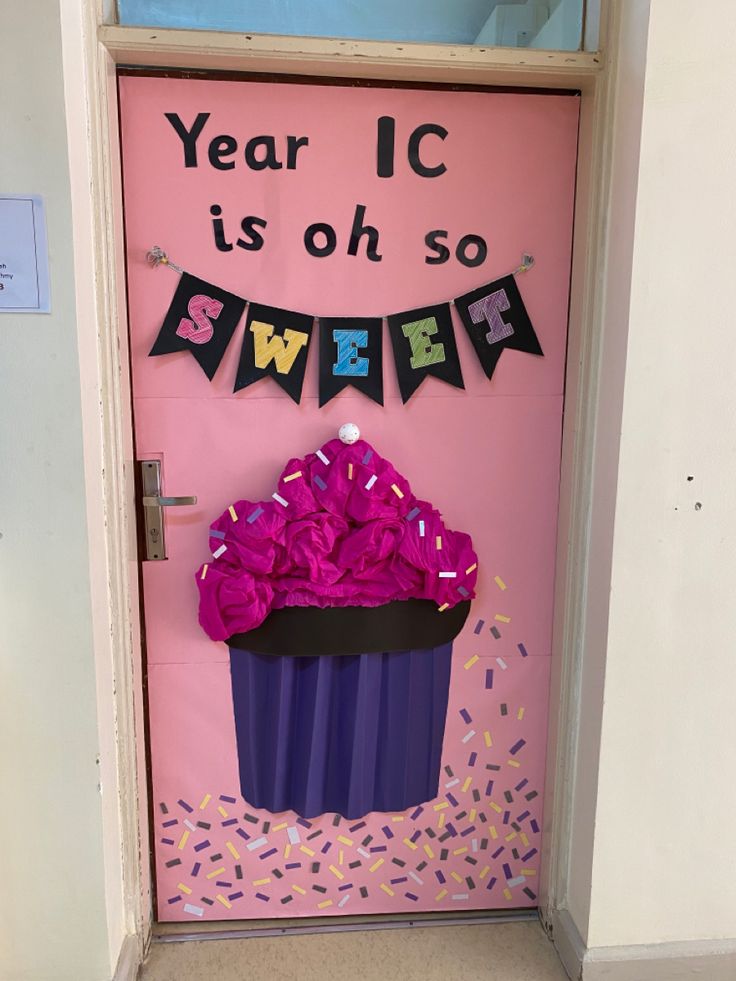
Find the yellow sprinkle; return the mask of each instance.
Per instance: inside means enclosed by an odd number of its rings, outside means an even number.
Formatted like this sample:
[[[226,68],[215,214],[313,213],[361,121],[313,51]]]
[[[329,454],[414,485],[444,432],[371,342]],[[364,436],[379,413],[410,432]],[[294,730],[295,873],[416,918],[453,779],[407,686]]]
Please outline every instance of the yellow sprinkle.
[[[517,712],[517,720],[521,721],[523,719],[525,711],[524,707],[520,707]]]
[[[471,825],[475,820],[475,819],[477,812],[475,808],[472,808],[469,814],[469,821]]]
[[[220,814],[221,814],[223,818],[227,818],[228,817],[228,813],[225,808],[221,805],[219,805],[217,809]]]
[[[491,825],[489,825],[489,832],[492,839],[495,840],[498,838],[498,832],[495,826]]]
[[[334,865],[329,865],[329,869],[338,879],[343,880],[345,875]]]
[[[336,840],[348,846],[353,846],[353,840],[347,837],[342,835],[338,835]]]
[[[468,846],[464,846],[457,849],[453,850],[453,855],[458,855],[466,853],[468,850]]]
[[[438,550],[442,550],[442,539],[440,535],[436,536],[436,549]]]
[[[199,810],[204,810],[211,799],[211,794],[206,794],[202,800],[199,806]]]
[[[490,748],[493,745],[491,736],[489,731],[484,731],[484,739],[486,747]]]
[[[257,880],[253,880],[252,885],[257,886],[265,885],[271,882],[271,878],[269,877],[259,879]]]
[[[288,859],[290,855],[292,847],[291,843],[287,843],[284,850],[284,859]]]
[[[531,877],[536,875],[536,870],[532,869],[521,869],[521,874],[524,876]]]
[[[226,847],[236,861],[240,859],[240,854],[235,847],[230,841],[226,841]]]
[[[385,883],[381,883],[380,888],[390,896],[394,896],[395,894],[393,890],[387,885]]]
[[[438,824],[438,828],[441,828],[440,829],[444,826],[446,817],[445,813],[441,813],[439,819]]]
[[[384,862],[384,858],[379,858],[373,865],[368,868],[371,873],[378,869]]]
[[[467,670],[475,664],[479,659],[479,655],[473,655],[466,663],[465,661],[464,668]]]
[[[437,895],[435,898],[435,901],[439,901],[443,899],[448,893],[448,891],[447,890],[443,888]]]
[[[504,895],[506,899],[510,901],[512,899],[512,895],[509,889],[506,887],[503,891],[503,895]]]
[[[404,816],[402,815],[393,815],[391,819],[393,823],[394,822],[400,822],[404,820]]]
[[[468,776],[464,782],[462,786],[462,792],[467,792],[467,791],[472,783],[472,776]]]
[[[462,878],[457,872],[453,871],[450,873],[452,878],[459,883],[460,883],[464,882]]]
[[[177,884],[177,888],[186,894],[189,895],[193,892],[192,891],[189,887],[182,883]]]
[[[465,570],[465,574],[468,575],[477,569],[477,563],[474,563]]]
[[[317,908],[319,909],[323,909],[332,905],[333,901],[329,899],[321,902],[317,904]]]
[[[520,838],[525,847],[529,845],[529,840],[527,836],[524,832],[520,832]]]
[[[204,580],[206,576],[208,568],[208,564],[206,563],[205,563],[202,569],[201,577],[201,580]]]
[[[412,842],[410,838],[407,837],[403,839],[403,843],[407,845],[411,850],[417,850],[418,845],[417,847],[416,843]]]
[[[435,856],[433,851],[430,845],[428,843],[424,845],[424,850],[430,859],[433,859]]]
[[[286,483],[298,478],[302,476],[302,471],[296,471],[294,473],[284,477],[282,482]]]
[[[178,850],[182,850],[185,846],[190,834],[189,830],[185,830],[182,835],[178,844]]]
[[[348,463],[348,479],[351,480],[353,479],[353,465],[352,463]]]
[[[274,826],[272,830],[273,832],[277,832],[281,830],[282,830],[288,826],[288,822],[283,822],[276,825]]]
[[[305,845],[300,845],[300,850],[304,853],[308,855],[309,857],[313,857],[316,853],[311,849],[309,848]]]
[[[498,813],[502,813],[502,808],[496,803],[492,801],[489,802],[489,803],[492,809],[496,811]]]
[[[304,895],[306,894],[306,890],[299,886],[300,885],[292,884],[292,890],[300,894],[300,895]]]
[[[518,761],[513,759],[507,759],[507,764],[512,767],[519,768],[522,764]]]
[[[445,602],[444,604],[439,607],[438,608],[438,612],[443,612],[449,607],[449,603]]]
[[[479,874],[479,878],[482,880],[484,879],[490,870],[490,865],[489,867],[488,865],[483,868]]]
[[[228,909],[232,908],[232,904],[223,896],[221,894],[217,894],[216,899],[224,906]]]
[[[396,495],[401,499],[403,499],[404,495],[403,493],[398,486],[395,483],[391,485],[391,488]]]
[[[338,864],[341,865],[344,863],[344,852],[341,848],[338,853]]]
[[[495,614],[494,619],[499,622],[506,623],[511,623],[511,618],[507,616],[499,614]]]
[[[215,878],[222,873],[226,871],[224,866],[216,869],[206,875],[206,879],[211,879]]]
[[[231,516],[232,520],[234,523],[238,521],[238,516],[233,505],[230,505],[228,509]]]
[[[445,801],[435,805],[433,807],[434,810],[437,811],[445,809],[449,807],[449,803]]]
[[[504,840],[508,842],[514,839],[515,838],[517,833],[515,831],[511,831],[508,835],[505,836]]]
[[[494,581],[502,591],[505,591],[507,587],[505,583],[500,576],[495,576]]]

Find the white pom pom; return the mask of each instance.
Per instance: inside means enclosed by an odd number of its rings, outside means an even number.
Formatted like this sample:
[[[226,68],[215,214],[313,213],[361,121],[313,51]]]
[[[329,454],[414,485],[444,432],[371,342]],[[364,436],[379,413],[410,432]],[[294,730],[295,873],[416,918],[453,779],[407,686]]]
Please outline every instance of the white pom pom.
[[[339,438],[344,444],[349,445],[354,444],[360,437],[360,430],[354,423],[346,423],[340,427],[338,434]]]

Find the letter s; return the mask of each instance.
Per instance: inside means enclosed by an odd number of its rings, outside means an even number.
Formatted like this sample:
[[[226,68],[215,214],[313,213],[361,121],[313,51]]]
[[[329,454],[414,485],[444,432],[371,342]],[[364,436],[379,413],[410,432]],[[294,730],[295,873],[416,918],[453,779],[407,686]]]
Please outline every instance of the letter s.
[[[177,335],[196,344],[204,344],[211,340],[214,330],[209,318],[214,320],[218,318],[223,308],[223,304],[219,301],[204,295],[199,294],[190,298],[187,309],[191,319],[182,318],[176,331]]]

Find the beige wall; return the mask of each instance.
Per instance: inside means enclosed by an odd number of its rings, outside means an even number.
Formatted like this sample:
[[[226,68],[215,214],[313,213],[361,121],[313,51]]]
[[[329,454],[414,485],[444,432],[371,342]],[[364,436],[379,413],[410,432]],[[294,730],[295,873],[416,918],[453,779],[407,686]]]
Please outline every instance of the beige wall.
[[[40,192],[46,201],[51,269],[51,315],[0,314],[0,534],[0,768],[3,803],[0,812],[0,974],[2,981],[103,981],[110,978],[120,941],[108,931],[100,782],[98,726],[90,600],[70,199],[58,3],[53,0],[13,0],[2,5],[0,76],[0,193]]]
[[[733,831],[736,797],[733,760],[736,744],[736,348],[733,342],[736,283],[733,266],[736,219],[736,74],[731,43],[736,33],[736,7],[731,0],[712,0],[707,6],[686,0],[652,0],[648,41],[624,397],[616,509],[589,921],[578,925],[591,947],[736,937],[736,841]]]

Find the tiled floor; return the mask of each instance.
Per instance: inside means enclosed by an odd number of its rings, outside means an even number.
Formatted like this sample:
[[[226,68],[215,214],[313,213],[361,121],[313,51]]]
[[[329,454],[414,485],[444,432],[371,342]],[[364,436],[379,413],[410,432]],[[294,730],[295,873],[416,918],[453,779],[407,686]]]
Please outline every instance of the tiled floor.
[[[536,921],[504,924],[420,928],[232,940],[154,944],[144,967],[142,981],[316,981],[495,981],[567,981],[567,977],[552,946]]]

